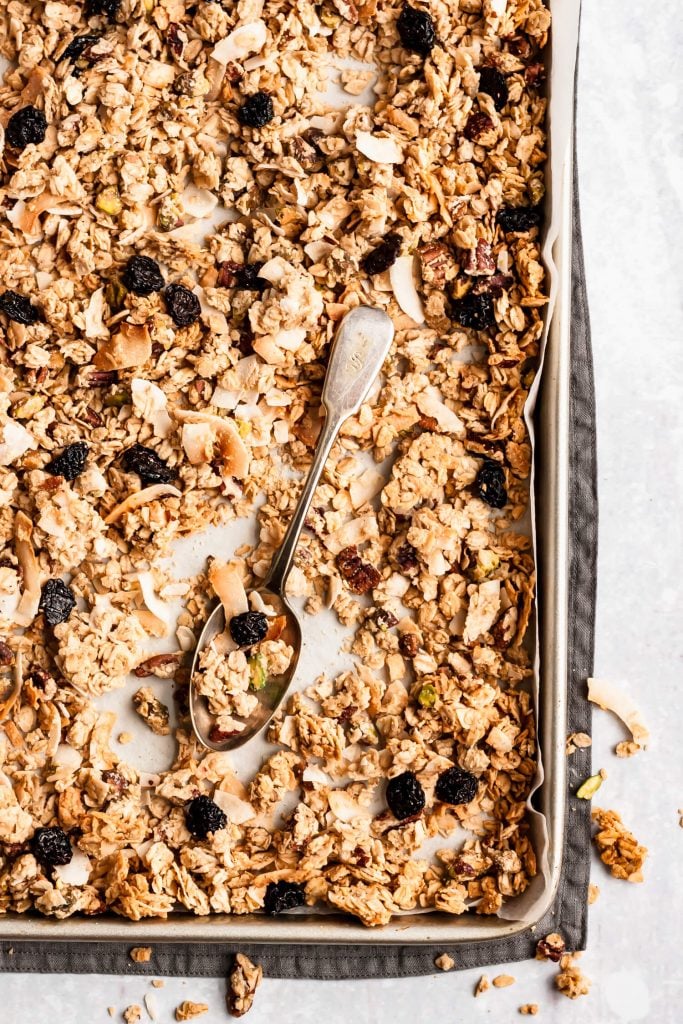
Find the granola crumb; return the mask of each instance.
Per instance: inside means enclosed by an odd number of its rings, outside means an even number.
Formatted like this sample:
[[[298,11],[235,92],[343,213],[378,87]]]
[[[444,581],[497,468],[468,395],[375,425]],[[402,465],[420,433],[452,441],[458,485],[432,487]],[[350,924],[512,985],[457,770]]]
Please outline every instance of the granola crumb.
[[[568,998],[575,999],[580,996],[589,994],[591,982],[581,971],[576,964],[577,955],[568,953],[563,956],[560,961],[560,970],[555,979],[555,984],[559,991]]]
[[[629,758],[635,756],[642,748],[639,744],[632,740],[626,740],[618,743],[615,748],[616,756],[620,758]]]
[[[538,941],[536,948],[536,959],[543,960],[549,960],[555,963],[560,961],[566,950],[565,942],[562,936],[558,933],[550,933],[545,938]]]
[[[519,1007],[519,1013],[523,1015],[537,1015],[539,1011],[539,1006],[535,1003],[527,1003]]]
[[[607,866],[614,877],[634,883],[643,881],[642,868],[648,852],[623,825],[620,815],[616,811],[597,808],[593,811],[593,820],[597,823],[599,831],[595,834],[594,839],[602,861]]]
[[[150,961],[152,954],[152,947],[132,947],[129,952],[129,956],[132,961],[138,963],[146,963]]]
[[[142,1010],[139,1004],[132,1004],[126,1008],[123,1013],[123,1019],[126,1024],[136,1024],[141,1020]]]
[[[202,1015],[208,1011],[208,1004],[200,1003],[196,1003],[186,1000],[181,1003],[175,1010],[175,1017],[176,1021],[186,1021]]]
[[[596,884],[590,883],[588,890],[588,904],[591,905],[595,903],[598,899],[600,894],[600,889]]]
[[[230,1015],[234,1017],[241,1017],[251,1009],[253,1003],[256,990],[262,979],[263,973],[261,966],[255,965],[244,954],[238,953],[235,958],[234,964],[228,979],[227,1008]]]
[[[114,1017],[116,1012],[116,1008],[110,1005],[107,1009],[108,1015],[113,1018]]]
[[[491,988],[491,984],[487,975],[482,975],[479,980],[475,988],[474,995],[476,998]]]
[[[124,731],[119,734],[117,738],[119,744],[126,745],[130,743],[134,738],[132,734]]]
[[[588,734],[580,732],[569,734],[566,741],[566,754],[571,755],[578,749],[588,748],[592,746],[592,739]]]
[[[159,989],[164,987],[165,983],[163,979],[152,979],[151,983],[153,987]]]
[[[434,962],[439,969],[443,971],[450,971],[455,965],[455,961],[448,953],[443,953],[436,958]]]
[[[493,986],[497,988],[501,988],[508,987],[514,984],[516,980],[513,976],[506,974],[502,974],[495,977],[492,982]]]

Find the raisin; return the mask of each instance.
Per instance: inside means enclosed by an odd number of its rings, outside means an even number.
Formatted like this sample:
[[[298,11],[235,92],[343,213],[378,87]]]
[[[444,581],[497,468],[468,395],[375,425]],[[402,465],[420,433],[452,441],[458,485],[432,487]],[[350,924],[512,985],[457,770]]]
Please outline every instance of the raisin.
[[[478,496],[492,508],[501,509],[506,505],[508,498],[505,483],[505,474],[503,468],[496,462],[487,459],[481,467],[476,478],[475,485]]]
[[[67,620],[76,603],[76,599],[71,589],[60,578],[48,579],[42,588],[39,606],[39,610],[43,612],[46,620],[50,626],[55,626]]]
[[[205,795],[201,795],[189,801],[185,813],[187,827],[192,836],[199,839],[206,839],[208,835],[227,827],[227,818],[225,813],[215,802]]]
[[[364,257],[361,264],[362,268],[369,276],[373,276],[389,269],[395,262],[399,254],[402,243],[401,237],[395,233],[390,233],[381,244]]]
[[[406,4],[403,9],[397,21],[397,30],[403,47],[411,52],[426,57],[430,54],[436,43],[436,36],[433,19],[426,11],[418,10]]]
[[[154,292],[161,291],[165,283],[158,264],[154,259],[143,255],[134,255],[128,260],[126,268],[121,277],[122,282],[128,290],[139,296],[148,296]]]
[[[417,551],[413,545],[406,541],[399,548],[396,556],[396,560],[401,570],[405,573],[412,571],[418,568],[418,564]]]
[[[103,16],[107,17],[109,21],[114,21],[121,7],[122,0],[88,0],[86,7],[86,17],[90,18],[94,16]]]
[[[381,608],[376,611],[374,618],[377,625],[380,630],[385,631],[398,624],[398,620],[396,616],[386,608]]]
[[[508,89],[505,77],[497,68],[490,66],[485,66],[480,69],[479,92],[488,94],[493,101],[495,107],[498,111],[502,110],[508,100]]]
[[[51,868],[58,865],[65,865],[71,862],[73,854],[69,838],[62,828],[56,826],[48,828],[38,828],[30,841],[31,851],[38,862],[45,868]]]
[[[259,91],[247,98],[238,111],[238,119],[242,125],[256,129],[262,128],[274,118],[274,108],[272,98],[265,92]]]
[[[60,60],[67,60],[75,63],[79,61],[81,57],[88,59],[88,55],[87,51],[101,39],[101,36],[94,34],[87,34],[74,37],[61,55]]]
[[[483,135],[493,130],[494,125],[490,117],[482,112],[477,112],[470,115],[464,129],[463,135],[470,141],[475,142]]]
[[[137,442],[123,453],[122,460],[126,472],[134,472],[138,474],[143,485],[162,483],[168,483],[173,479],[175,474],[157,454],[154,450]]]
[[[539,225],[542,219],[542,209],[538,206],[518,206],[516,207],[505,207],[499,210],[496,219],[498,226],[505,232],[526,232]]]
[[[479,294],[468,292],[464,297],[453,302],[451,309],[453,317],[462,326],[478,331],[495,326],[495,316],[493,302],[491,296],[485,293]]]
[[[368,563],[363,562],[358,554],[356,546],[349,546],[338,553],[336,557],[336,563],[340,573],[352,592],[359,594],[363,594],[377,586],[381,579],[381,575],[375,567]]]
[[[249,611],[235,616],[229,621],[229,628],[232,639],[241,647],[247,647],[261,642],[265,637],[268,631],[268,618],[261,612]]]
[[[235,285],[238,289],[261,292],[270,287],[270,283],[264,278],[258,276],[264,264],[259,262],[238,265],[235,271]]]
[[[102,780],[112,789],[114,797],[121,795],[129,788],[129,781],[118,771],[113,769],[102,772]]]
[[[45,471],[53,476],[60,476],[69,481],[73,481],[83,472],[90,447],[84,442],[77,442],[68,446],[57,456],[50,460],[45,467]]]
[[[12,290],[7,290],[0,297],[0,312],[4,313],[10,320],[20,324],[31,325],[37,322],[40,317],[40,311],[32,304],[28,298]]]
[[[468,803],[473,800],[477,793],[478,785],[476,777],[470,773],[458,767],[454,766],[446,770],[439,775],[435,787],[435,798],[444,803],[455,805]]]
[[[196,294],[186,287],[180,284],[171,284],[164,290],[164,298],[167,310],[177,327],[186,327],[191,325],[199,318],[201,311],[200,303]]]
[[[544,938],[538,941],[536,948],[536,959],[545,960],[549,960],[555,963],[559,963],[565,953],[566,949],[564,940],[560,934],[556,933],[551,933]]]
[[[181,27],[177,22],[170,22],[167,31],[166,42],[169,49],[174,56],[180,58],[182,54],[184,46],[184,42],[179,35]]]
[[[269,915],[274,916],[292,909],[305,905],[305,891],[303,886],[298,883],[282,881],[268,883],[264,900],[264,911]]]
[[[31,105],[18,109],[9,119],[5,132],[6,143],[14,149],[23,150],[30,144],[39,144],[44,141],[47,129],[47,123],[44,113]]]
[[[425,806],[425,793],[419,781],[414,773],[409,770],[399,775],[394,777],[389,780],[386,791],[386,801],[391,811],[397,819],[404,820],[420,814]]]

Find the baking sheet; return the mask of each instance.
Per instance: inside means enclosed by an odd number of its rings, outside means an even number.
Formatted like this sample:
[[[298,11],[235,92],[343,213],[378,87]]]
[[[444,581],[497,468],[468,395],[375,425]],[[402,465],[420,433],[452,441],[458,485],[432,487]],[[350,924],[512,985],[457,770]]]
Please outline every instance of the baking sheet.
[[[579,3],[574,0],[556,0],[550,4],[554,19],[549,82],[549,126],[551,137],[548,168],[549,210],[543,255],[549,272],[550,292],[545,337],[569,268],[558,266],[557,247],[566,218],[565,198],[568,178],[573,89],[574,58],[578,28]],[[542,812],[530,807],[534,841],[539,858],[540,873],[524,895],[506,903],[497,923],[494,919],[471,921],[459,935],[474,930],[482,939],[506,933],[512,925],[538,919],[547,908],[557,870],[556,826],[550,835],[548,800],[542,799]],[[98,705],[118,712],[114,735],[127,731],[134,735],[133,743],[122,747],[112,743],[119,756],[150,776],[170,766],[174,748],[173,738],[152,735],[131,709],[129,687],[102,696]],[[295,688],[305,689],[323,670],[331,677],[347,668],[353,661],[340,651],[347,632],[330,612],[305,618],[306,637]],[[240,520],[178,543],[174,560],[174,573],[182,578],[204,568],[208,554],[229,557],[243,544],[256,541],[256,520]],[[232,756],[236,774],[245,781],[258,769],[264,757],[274,749],[260,738]],[[180,934],[169,923],[123,926],[129,937],[137,931],[178,939]],[[220,921],[225,929],[226,918],[194,920],[193,938],[218,939],[213,925]],[[539,706],[539,683],[544,686],[551,673],[537,650],[534,695],[537,710]],[[526,417],[533,440],[531,416],[537,400],[540,373],[531,392]],[[49,921],[50,934],[69,933],[69,925],[80,923],[72,920],[58,923]],[[309,912],[300,922],[307,930],[306,942],[316,939]],[[105,917],[96,929],[102,938],[114,937]],[[174,636],[155,644],[159,652],[176,648]],[[399,927],[400,942],[411,941],[414,928]],[[557,687],[564,682],[562,674],[555,671],[553,705],[557,707]],[[351,921],[333,941],[349,941],[349,928],[357,929]],[[266,941],[266,935],[244,934],[244,920],[239,930],[242,937]],[[375,943],[394,927],[371,932]],[[451,933],[461,924],[461,919],[446,919]],[[548,763],[547,728],[543,740],[544,761]],[[540,761],[535,789],[543,782],[543,767]],[[431,941],[424,928],[419,928],[420,936],[416,941]],[[532,520],[535,540],[537,516],[532,504]],[[83,936],[82,929],[72,928],[74,938]],[[554,569],[562,571],[562,563],[555,560]],[[403,924],[414,921],[418,915],[413,913]],[[322,666],[319,651],[326,651]],[[428,927],[432,938],[435,920]],[[283,929],[278,926],[278,939],[283,937]],[[556,751],[551,760],[557,765]],[[45,934],[42,926],[34,931]],[[0,920],[0,935],[5,931]],[[444,846],[441,838],[435,845]]]

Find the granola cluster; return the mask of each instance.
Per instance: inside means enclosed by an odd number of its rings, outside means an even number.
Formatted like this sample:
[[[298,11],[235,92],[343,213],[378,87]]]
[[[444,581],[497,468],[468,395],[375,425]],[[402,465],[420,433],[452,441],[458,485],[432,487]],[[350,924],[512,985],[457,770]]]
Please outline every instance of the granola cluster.
[[[536,368],[547,298],[538,238],[545,158],[543,55],[551,18],[541,0],[433,0],[408,8],[399,0],[239,0],[234,4],[154,0],[78,4],[13,0],[0,10],[0,54],[8,61],[0,96],[0,910],[64,916],[112,911],[137,921],[181,908],[204,915],[327,903],[375,926],[408,909],[493,914],[537,872],[525,808],[537,767],[528,630],[534,590],[534,561],[526,525],[531,451],[522,412]],[[319,676],[293,695],[269,728],[273,751],[253,778],[237,778],[231,758],[199,748],[187,722],[188,659],[215,592],[222,599],[220,573],[178,582],[163,561],[179,539],[247,515],[258,525],[258,539],[228,566],[248,590],[262,581],[288,521],[321,426],[320,391],[329,345],[341,316],[361,302],[387,309],[396,327],[396,343],[370,398],[342,430],[318,489],[290,582],[311,615],[329,607],[351,632],[352,667],[335,678]],[[173,687],[178,722],[174,763],[158,775],[143,774],[111,749],[116,715],[97,706],[98,696],[118,686],[156,732],[166,731]],[[257,699],[247,655],[239,649],[219,663],[209,649],[202,664],[207,697],[228,727]],[[385,804],[386,782],[408,778],[420,813],[398,818]],[[51,847],[73,851],[68,865],[39,854],[34,835],[48,828]],[[276,670],[290,656],[276,636],[262,655]],[[347,93],[344,106],[325,95],[332,79]],[[159,656],[157,638],[175,635],[175,650]],[[246,1004],[255,980],[245,975],[238,996]],[[205,816],[188,829],[189,804]]]

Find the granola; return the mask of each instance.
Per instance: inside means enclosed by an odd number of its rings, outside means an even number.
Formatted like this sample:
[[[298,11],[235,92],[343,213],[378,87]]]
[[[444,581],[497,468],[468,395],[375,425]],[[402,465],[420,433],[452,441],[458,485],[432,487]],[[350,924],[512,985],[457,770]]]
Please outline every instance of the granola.
[[[591,814],[598,827],[598,832],[593,836],[602,861],[607,866],[614,877],[631,882],[643,882],[642,868],[648,852],[623,825],[620,815],[615,811],[596,808]]]
[[[238,953],[228,980],[227,1008],[230,1015],[234,1017],[241,1017],[251,1009],[257,988],[263,978],[263,971],[261,967],[252,963],[246,955]]]
[[[94,6],[25,0],[0,10],[0,52],[8,63],[0,91],[0,564],[0,912],[36,911],[51,916],[111,911],[137,921],[183,908],[197,914],[259,912],[271,884],[295,886],[296,903],[340,908],[373,927],[408,909],[494,914],[538,872],[525,808],[537,767],[528,629],[535,583],[533,552],[523,519],[528,508],[531,449],[522,413],[536,369],[547,298],[538,227],[544,184],[546,102],[538,73],[551,21],[542,0],[420,3],[424,39],[398,24],[403,0],[361,6],[242,0],[228,9],[210,2],[121,0],[108,19]],[[246,593],[263,580],[294,504],[321,425],[320,390],[329,345],[340,317],[360,302],[386,309],[396,328],[395,345],[370,398],[342,430],[317,493],[289,584],[311,615],[328,608],[349,631],[350,668],[292,695],[268,730],[274,750],[251,778],[237,778],[227,758],[198,747],[187,720],[187,661],[214,595],[226,600],[226,573],[216,564],[181,586],[165,569],[178,541],[245,516],[255,520],[258,536],[227,567]],[[260,678],[283,671],[292,655],[273,624],[259,651],[207,649],[199,681],[223,731],[232,731],[255,704]],[[153,689],[135,681],[150,674],[173,680],[178,723],[172,767],[151,777],[111,748],[115,714],[99,706],[100,695],[123,688],[160,732],[168,728]],[[398,821],[383,802],[386,780],[409,772],[425,798],[422,813]],[[72,852],[71,864],[46,871],[29,845],[37,828],[57,828]],[[40,608],[42,587],[56,578],[67,582],[76,605],[53,627]],[[333,106],[324,93],[335,61],[352,57],[368,70],[341,71],[347,106]],[[436,798],[438,778],[453,768],[464,774],[467,803]],[[186,809],[202,798],[208,824],[199,835],[187,829]],[[435,859],[420,854],[427,839],[439,846]]]

